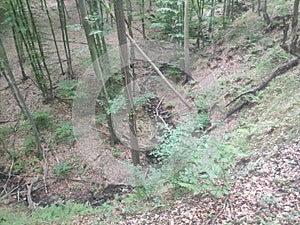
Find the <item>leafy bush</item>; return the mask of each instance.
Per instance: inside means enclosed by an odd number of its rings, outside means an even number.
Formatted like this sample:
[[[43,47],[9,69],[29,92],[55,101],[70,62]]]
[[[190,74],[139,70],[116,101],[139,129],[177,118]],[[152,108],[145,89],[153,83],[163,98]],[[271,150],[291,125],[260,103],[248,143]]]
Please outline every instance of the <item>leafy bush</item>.
[[[144,191],[146,196],[156,196],[168,187],[179,188],[183,188],[196,194],[209,191],[213,195],[221,195],[226,193],[228,185],[226,181],[228,170],[235,162],[235,157],[238,152],[234,147],[222,141],[215,141],[208,136],[197,137],[193,136],[194,130],[200,128],[193,118],[186,118],[182,124],[178,125],[176,129],[170,131],[164,137],[163,143],[151,153],[160,160],[160,168],[157,169],[151,168],[148,172],[147,178],[145,178],[144,173],[141,169],[135,168],[134,172],[136,185],[140,187]]]
[[[52,126],[52,121],[53,117],[50,112],[46,111],[39,110],[35,112],[32,115],[38,129],[42,130]]]
[[[34,211],[32,216],[36,219],[40,220],[41,221],[61,221],[64,220],[65,222],[67,217],[69,219],[73,217],[71,216],[79,215],[88,214],[92,212],[92,208],[86,203],[87,204],[77,204],[70,202],[72,201],[68,201],[64,203],[63,202],[59,202],[55,204],[53,204],[42,209],[38,209]]]
[[[2,154],[2,150],[6,150],[7,140],[8,136],[12,133],[13,130],[8,126],[2,126],[4,127],[0,127],[0,144],[2,147],[0,149],[0,154]]]
[[[26,136],[23,142],[23,150],[25,153],[26,154],[31,152],[34,151],[34,150],[36,147],[35,137],[33,135],[30,135]]]
[[[15,163],[13,169],[13,173],[18,173],[24,170],[25,168],[25,164],[24,160],[18,159]]]
[[[32,117],[38,129],[41,130],[52,127],[53,123],[52,121],[53,117],[49,111],[38,110],[32,113]],[[21,129],[25,130],[29,130],[31,129],[31,125],[28,119],[28,118],[25,117],[26,122],[22,125]]]
[[[121,152],[120,149],[116,148],[115,147],[112,151],[112,155],[117,158],[119,158],[121,156]]]
[[[59,96],[67,98],[74,99],[76,97],[76,93],[75,91],[78,85],[78,82],[73,80],[66,80],[62,81],[57,84],[58,90],[58,92]]]
[[[159,0],[156,2],[157,6],[157,13],[156,17],[152,18],[152,22],[151,27],[154,28],[160,28],[162,34],[167,35],[173,40],[183,40],[183,7],[184,1],[182,0],[178,1],[178,0]]]
[[[71,122],[61,122],[56,128],[54,134],[54,138],[57,143],[68,143],[66,144],[72,143],[76,140],[75,136],[73,132],[73,126]]]
[[[177,83],[182,79],[183,75],[183,71],[176,66],[172,65],[169,65],[168,69],[166,70],[166,74],[170,79],[176,83]]]

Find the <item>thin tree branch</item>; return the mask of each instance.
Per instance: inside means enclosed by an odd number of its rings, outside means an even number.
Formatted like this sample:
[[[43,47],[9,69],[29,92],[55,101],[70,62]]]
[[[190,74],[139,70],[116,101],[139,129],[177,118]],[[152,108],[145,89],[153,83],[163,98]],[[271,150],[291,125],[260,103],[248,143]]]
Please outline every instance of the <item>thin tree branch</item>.
[[[147,60],[157,73],[167,85],[176,95],[188,108],[188,109],[192,109],[192,108],[189,104],[184,98],[172,85],[162,73],[159,69],[153,62],[139,46],[135,41],[135,40],[131,38],[131,36],[126,33],[126,36],[142,55],[145,59],[146,60]]]

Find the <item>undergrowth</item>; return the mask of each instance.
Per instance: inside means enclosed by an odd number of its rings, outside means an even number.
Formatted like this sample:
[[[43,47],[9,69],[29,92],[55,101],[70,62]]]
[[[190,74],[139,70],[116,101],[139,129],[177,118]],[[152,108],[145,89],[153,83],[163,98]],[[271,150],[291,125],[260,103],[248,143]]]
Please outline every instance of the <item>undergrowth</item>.
[[[89,215],[89,216],[96,215],[98,220],[113,217],[114,206],[105,204],[99,207],[91,207],[88,203],[84,204],[77,204],[70,201],[65,202],[58,202],[44,208],[38,208],[33,211],[32,212],[22,207],[17,207],[15,210],[9,209],[0,208],[0,225],[19,225],[28,224],[32,225],[49,224],[73,224],[71,219],[76,216]],[[15,215],[16,211],[18,214],[17,218]]]
[[[150,199],[163,197],[166,192],[173,192],[177,189],[185,189],[193,194],[206,193],[208,192],[213,195],[219,196],[227,193],[229,185],[229,170],[235,163],[235,158],[240,155],[244,155],[243,149],[229,144],[222,140],[216,140],[206,135],[200,136],[195,136],[194,132],[203,126],[197,122],[199,115],[192,118],[188,117],[179,125],[175,129],[168,131],[162,139],[163,143],[152,153],[159,161],[160,163],[158,168],[151,167],[147,169],[146,177],[145,172],[142,168],[136,167],[132,168],[135,176],[133,182],[137,188],[139,197]]]

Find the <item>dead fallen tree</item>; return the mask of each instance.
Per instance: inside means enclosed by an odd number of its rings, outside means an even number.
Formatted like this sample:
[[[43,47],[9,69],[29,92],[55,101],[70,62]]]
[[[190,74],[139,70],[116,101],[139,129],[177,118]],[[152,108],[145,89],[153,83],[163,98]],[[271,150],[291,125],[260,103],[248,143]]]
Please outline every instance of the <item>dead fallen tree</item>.
[[[244,96],[250,94],[256,94],[257,92],[262,90],[267,87],[272,80],[278,76],[283,74],[285,73],[292,68],[298,65],[300,61],[298,57],[294,57],[275,69],[267,78],[266,80],[256,87],[250,90],[244,92],[239,95],[229,102],[225,107],[226,108],[233,104],[234,103],[239,99]],[[250,101],[245,99],[238,103],[228,111],[220,121],[220,123],[217,123],[213,124],[205,130],[204,134],[206,134],[218,127],[219,125],[232,115],[237,112],[250,103]]]
[[[295,57],[293,58],[277,68],[269,75],[270,76],[258,86],[250,90],[246,91],[242,93],[236,97],[225,106],[226,107],[230,106],[232,104],[237,100],[243,96],[247,95],[248,94],[254,94],[259,91],[260,91],[266,87],[267,87],[270,82],[275,78],[280,75],[285,73],[290,69],[298,65],[299,63],[299,58]]]

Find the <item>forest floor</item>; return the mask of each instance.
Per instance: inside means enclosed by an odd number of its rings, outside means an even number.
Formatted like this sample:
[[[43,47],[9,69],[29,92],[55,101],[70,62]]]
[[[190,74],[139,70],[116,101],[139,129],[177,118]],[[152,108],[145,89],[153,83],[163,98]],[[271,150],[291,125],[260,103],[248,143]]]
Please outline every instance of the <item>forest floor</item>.
[[[239,111],[231,116],[209,133],[212,137],[219,138],[228,135],[233,145],[242,145],[247,150],[245,156],[238,158],[236,165],[231,171],[230,187],[227,195],[218,197],[207,194],[175,196],[166,196],[166,202],[158,205],[146,201],[134,206],[120,200],[132,190],[130,186],[119,181],[119,176],[107,178],[95,161],[92,165],[75,145],[53,143],[50,132],[45,134],[45,152],[47,156],[42,161],[32,160],[25,170],[19,173],[11,173],[10,168],[17,162],[7,157],[0,162],[0,175],[9,172],[11,177],[0,177],[0,184],[3,185],[0,210],[15,207],[21,203],[27,204],[28,188],[32,183],[31,198],[38,206],[48,206],[61,200],[82,203],[88,202],[93,206],[98,206],[106,202],[113,204],[115,208],[105,215],[77,215],[69,221],[53,222],[65,224],[179,224],[300,224],[300,89],[299,65],[276,78],[263,90],[259,93],[259,97]],[[229,110],[224,106],[247,86],[255,87],[265,80],[272,70],[286,61],[291,56],[286,56],[279,47],[282,32],[278,27],[269,32],[263,32],[263,22],[253,22],[254,14],[249,12],[226,31],[214,46],[207,46],[200,50],[199,60],[194,63],[192,75],[195,82],[194,86],[187,85],[181,88],[182,93],[202,94],[209,97],[211,123],[215,125]],[[39,97],[39,92],[30,80],[21,82],[16,53],[14,49],[11,34],[7,33],[5,41],[6,47],[9,51],[9,58],[15,74],[19,76],[17,81],[31,111],[48,110],[55,118],[55,123],[72,120],[72,106],[58,98],[48,104],[44,104]],[[3,77],[1,77],[0,88],[1,95],[0,104],[1,121],[8,121],[0,124],[18,129],[22,120],[17,106]],[[88,53],[87,46],[83,43],[84,37],[83,31],[74,30],[70,31],[71,46],[74,56],[74,70],[77,80],[85,71],[84,63]],[[176,106],[169,110],[174,114],[182,114],[182,103],[162,91],[159,97],[167,104]],[[104,149],[110,153],[118,149],[118,157],[123,160],[130,159],[130,151],[126,146],[120,145],[112,147],[107,144]],[[72,168],[67,177],[57,177],[52,170],[61,162],[69,162]],[[10,145],[16,149],[23,149],[24,132],[9,137]],[[74,1],[66,1],[68,11],[75,24],[79,21]],[[110,46],[117,46],[117,34],[111,30],[109,41]],[[53,70],[55,83],[67,78]],[[141,77],[150,72],[141,65],[139,73]],[[106,128],[100,126],[101,135],[107,136]],[[5,223],[0,212],[0,224]],[[136,31],[136,38],[141,39],[140,34]],[[260,27],[262,32],[253,35]],[[53,46],[49,44],[48,51],[53,50]],[[117,193],[120,199],[113,199]],[[49,7],[56,7],[54,2]],[[83,154],[91,155],[92,151]]]

